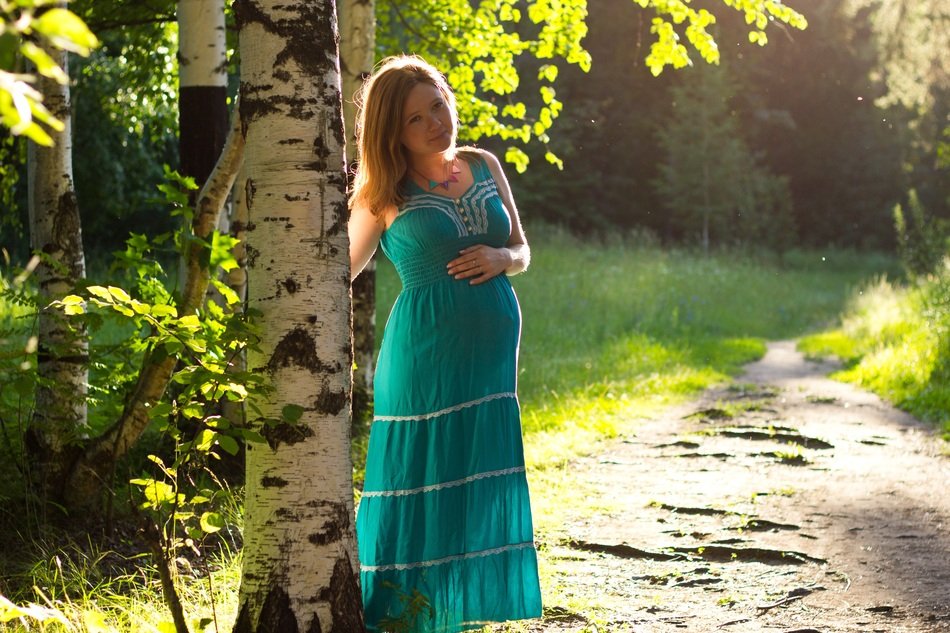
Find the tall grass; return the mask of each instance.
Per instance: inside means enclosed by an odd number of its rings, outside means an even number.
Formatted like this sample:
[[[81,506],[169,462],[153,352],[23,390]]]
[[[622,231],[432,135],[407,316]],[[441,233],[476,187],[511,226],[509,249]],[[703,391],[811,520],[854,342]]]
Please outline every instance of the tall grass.
[[[806,337],[799,343],[802,350],[813,355],[836,355],[845,362],[846,368],[836,374],[836,378],[860,385],[873,391],[918,417],[941,425],[945,436],[950,440],[950,267],[945,267],[939,273],[909,285],[898,285],[884,277],[877,278],[853,292],[842,315],[840,327]]]

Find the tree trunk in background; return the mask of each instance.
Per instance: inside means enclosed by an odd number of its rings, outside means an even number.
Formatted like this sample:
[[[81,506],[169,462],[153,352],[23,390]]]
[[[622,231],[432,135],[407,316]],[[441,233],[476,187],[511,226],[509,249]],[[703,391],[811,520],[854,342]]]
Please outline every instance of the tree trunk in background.
[[[269,422],[254,421],[268,442],[248,445],[243,567],[235,633],[291,633],[295,632],[358,633],[364,630],[354,534],[352,474],[350,455],[350,391],[351,371],[349,269],[340,83],[334,3],[305,0],[237,0],[233,6],[240,32],[242,118],[247,140],[246,168],[248,281],[248,307],[259,311],[262,341],[247,357],[250,369],[267,373],[274,391],[254,403]],[[287,405],[299,405],[303,414],[282,413]]]
[[[224,0],[178,0],[179,47],[179,148],[181,173],[193,177],[200,188],[209,176],[219,156],[228,132],[227,85],[227,70]]]
[[[343,94],[344,129],[346,133],[346,157],[348,166],[352,167],[357,159],[355,131],[356,109],[354,98],[364,79],[371,74],[375,61],[375,0],[338,0],[341,38],[340,47],[340,60]],[[373,398],[373,386],[375,339],[375,295],[376,265],[373,259],[352,285],[354,325],[353,330],[354,357],[356,368],[353,379],[353,403],[355,419],[368,419],[371,414],[369,408]]]
[[[193,177],[199,188],[204,184],[211,172],[224,144],[228,129],[227,92],[227,69],[224,0],[179,0],[177,7],[179,34],[179,170],[181,174]],[[185,285],[185,265],[182,257],[179,272],[179,289]]]
[[[85,269],[79,210],[73,185],[70,88],[42,77],[38,87],[44,96],[44,104],[66,127],[61,133],[50,132],[56,145],[42,148],[31,141],[28,145],[29,218],[32,249],[53,261],[42,261],[37,269],[40,306],[75,292],[77,281],[85,277]],[[45,494],[58,499],[70,454],[87,435],[88,345],[85,328],[74,321],[68,323],[60,311],[41,307],[38,320],[38,378],[34,414],[26,436],[29,459],[40,479],[37,483]],[[67,71],[67,52],[49,48],[45,50],[63,70]]]

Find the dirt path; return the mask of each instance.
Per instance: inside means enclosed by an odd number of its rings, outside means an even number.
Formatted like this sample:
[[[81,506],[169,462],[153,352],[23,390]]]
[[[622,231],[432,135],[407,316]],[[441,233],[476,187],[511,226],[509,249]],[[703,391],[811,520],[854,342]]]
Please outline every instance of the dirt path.
[[[557,576],[580,597],[591,594],[610,616],[598,626],[562,605],[548,604],[547,617],[530,631],[722,631],[730,633],[950,632],[950,458],[932,430],[869,393],[825,378],[832,365],[805,361],[790,342],[779,342],[729,388],[707,394],[701,401],[639,426],[636,436],[616,442],[606,452],[576,462],[577,477],[608,502],[611,513],[571,519],[566,540],[548,549]]]

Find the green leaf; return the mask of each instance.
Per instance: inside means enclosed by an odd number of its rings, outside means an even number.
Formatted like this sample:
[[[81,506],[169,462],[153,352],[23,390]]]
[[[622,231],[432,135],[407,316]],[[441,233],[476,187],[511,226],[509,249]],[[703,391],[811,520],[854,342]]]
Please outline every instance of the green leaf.
[[[539,70],[538,76],[539,80],[545,80],[549,82],[553,82],[556,81],[558,74],[558,67],[552,64],[544,64]]]
[[[250,429],[238,429],[237,431],[244,440],[251,443],[262,444],[266,443],[266,440],[261,433]]]
[[[100,286],[92,285],[94,286],[88,286],[87,289],[89,293],[101,299],[110,303],[115,302],[111,294],[107,288]]]
[[[166,417],[172,413],[173,409],[172,404],[165,402],[160,402],[148,408],[148,417],[151,419]]]
[[[217,440],[218,444],[222,450],[233,456],[238,454],[239,448],[238,442],[232,436],[228,435],[219,434]]]
[[[159,304],[151,305],[151,312],[154,317],[178,317],[177,309],[171,305]]]
[[[107,289],[111,296],[120,301],[124,303],[127,303],[131,301],[130,295],[124,290],[120,288],[113,286],[108,286]]]
[[[88,56],[92,49],[99,45],[99,41],[80,18],[68,10],[56,7],[46,11],[32,23],[33,29],[48,38],[53,45],[61,49],[76,53],[82,56]]]
[[[151,306],[134,299],[132,299],[130,303],[132,309],[135,313],[140,315],[149,314],[151,311]]]
[[[142,486],[142,491],[147,501],[147,505],[157,509],[164,505],[172,503],[176,500],[176,494],[173,487],[165,482],[154,480],[143,480],[139,479],[130,481],[131,483]]]
[[[125,306],[121,305],[112,305],[113,309],[117,312],[128,317],[132,317],[136,314],[132,310]]]
[[[214,533],[225,527],[225,520],[221,514],[213,512],[206,512],[201,516],[200,521],[201,529],[207,533]]]
[[[179,326],[185,329],[200,329],[201,325],[200,321],[197,315],[192,314],[181,317],[178,321]]]
[[[192,419],[199,419],[203,416],[204,410],[203,406],[200,403],[190,402],[181,408],[180,411],[184,417]]]
[[[512,146],[506,150],[505,159],[508,162],[513,164],[518,172],[523,174],[526,170],[529,162],[528,156],[521,149]]]
[[[304,408],[298,405],[291,404],[283,406],[281,415],[283,420],[292,423],[298,422],[301,418],[304,411]]]
[[[69,80],[68,76],[44,50],[32,42],[25,42],[20,49],[24,56],[35,64],[37,72],[44,76],[52,79],[61,84],[66,84]]]
[[[216,440],[218,435],[214,430],[204,429],[195,437],[195,449],[204,453],[209,452]]]

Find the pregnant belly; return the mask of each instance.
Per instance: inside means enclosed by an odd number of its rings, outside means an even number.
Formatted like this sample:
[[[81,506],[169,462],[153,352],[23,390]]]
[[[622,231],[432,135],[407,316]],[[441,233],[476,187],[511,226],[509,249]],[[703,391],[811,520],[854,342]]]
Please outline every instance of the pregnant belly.
[[[377,414],[386,409],[414,409],[419,407],[418,398],[427,402],[423,408],[437,409],[498,392],[513,392],[515,388],[517,350],[520,337],[520,311],[516,297],[507,279],[502,277],[477,286],[469,286],[467,282],[451,281],[408,290],[399,296],[386,327],[376,375]]]

